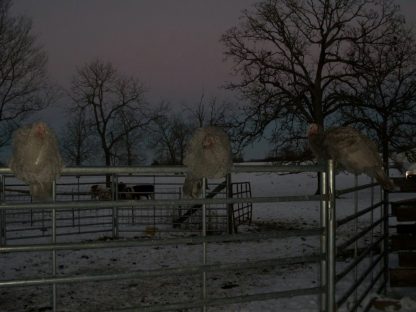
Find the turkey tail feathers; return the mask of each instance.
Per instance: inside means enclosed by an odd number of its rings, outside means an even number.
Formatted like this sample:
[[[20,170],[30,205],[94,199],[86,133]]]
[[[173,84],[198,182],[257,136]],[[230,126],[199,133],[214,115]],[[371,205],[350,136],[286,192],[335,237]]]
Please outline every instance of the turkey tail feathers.
[[[35,201],[42,201],[51,199],[53,195],[52,192],[53,192],[52,187],[52,182],[41,182],[39,183],[34,183],[30,184],[30,192],[32,196]]]
[[[389,178],[383,170],[382,168],[377,168],[374,172],[374,177],[377,181],[385,190],[389,190],[390,191],[394,190],[395,186],[394,182]]]
[[[183,189],[184,195],[190,198],[197,198],[201,195],[203,181],[202,178],[195,178],[188,176],[187,176],[184,181]]]

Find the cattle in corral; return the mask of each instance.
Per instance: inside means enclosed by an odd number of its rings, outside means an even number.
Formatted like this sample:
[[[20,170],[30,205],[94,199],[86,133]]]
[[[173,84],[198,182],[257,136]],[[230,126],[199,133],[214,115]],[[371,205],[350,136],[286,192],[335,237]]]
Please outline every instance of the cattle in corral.
[[[96,200],[111,200],[112,198],[112,194],[111,189],[98,185],[92,185],[90,189],[91,199]]]
[[[124,182],[119,182],[118,185],[118,199],[131,199],[133,198],[132,193],[133,192],[132,188],[128,187]]]
[[[128,187],[124,182],[119,182],[117,186],[118,195],[118,199],[134,199],[139,200],[143,198],[150,199],[154,199],[154,185],[150,184],[135,185],[132,187]],[[103,186],[97,185],[92,185],[90,189],[91,199],[96,200],[112,200],[112,194],[111,189]]]
[[[154,199],[154,185],[152,184],[143,184],[139,185],[134,185],[133,187],[133,191],[132,195],[133,199],[135,199],[139,200],[144,197],[146,197],[146,199]]]

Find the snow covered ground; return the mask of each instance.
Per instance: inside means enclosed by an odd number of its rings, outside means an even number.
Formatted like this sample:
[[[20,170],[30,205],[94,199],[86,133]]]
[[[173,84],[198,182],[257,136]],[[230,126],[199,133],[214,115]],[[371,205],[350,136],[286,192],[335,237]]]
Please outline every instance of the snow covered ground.
[[[186,301],[200,300],[202,278],[199,272],[168,276],[143,277],[139,273],[162,268],[167,270],[201,264],[203,256],[202,244],[197,243],[80,250],[57,251],[57,277],[92,275],[137,273],[129,279],[63,284],[57,285],[57,311],[111,311],[121,309],[126,311],[135,306],[147,306]],[[209,271],[206,276],[207,286],[207,298],[227,298],[231,296],[246,296],[279,291],[287,291],[299,289],[312,289],[319,286],[319,264],[314,262],[295,261],[283,264],[241,269],[237,267],[230,271]],[[217,265],[231,263],[244,263],[248,261],[271,260],[286,257],[299,257],[319,254],[319,236],[298,235],[293,237],[240,242],[209,243],[207,247],[207,264]],[[240,226],[240,234],[250,234],[301,230],[318,228],[320,219],[319,202],[293,202],[253,204],[253,223],[249,226]],[[242,173],[233,175],[233,182],[250,181],[254,197],[314,194],[316,186],[316,173],[281,174],[277,173]],[[51,256],[49,252],[38,252],[0,253],[0,281],[7,280],[46,277],[52,272]],[[25,311],[36,312],[51,311],[50,286],[0,287],[0,312]],[[207,311],[319,311],[319,295],[314,294],[289,298],[275,299],[209,307]],[[401,311],[416,311],[415,289],[389,289],[389,295],[403,298]],[[340,243],[353,236],[354,227],[362,228],[370,224],[370,215],[365,215],[355,224],[343,226],[337,233]],[[353,212],[354,194],[344,194],[337,201],[337,217],[341,218]],[[354,176],[342,173],[337,176],[337,189],[354,186]],[[359,210],[371,205],[371,190],[359,191]],[[337,286],[337,295],[343,294],[353,281],[353,277],[349,276]],[[79,241],[76,236],[58,237],[58,242]],[[336,265],[339,269],[347,265],[353,260],[347,257]],[[155,231],[153,239],[165,237],[169,234]],[[391,194],[391,200],[400,199],[407,195]],[[366,236],[361,243],[365,247],[372,238]],[[359,176],[359,183],[369,182],[365,176]],[[374,193],[375,202],[379,199],[379,190]],[[348,303],[339,311],[347,311]],[[393,255],[390,259],[394,266],[395,259]],[[172,311],[189,311],[178,308]],[[137,239],[150,239],[141,236]]]

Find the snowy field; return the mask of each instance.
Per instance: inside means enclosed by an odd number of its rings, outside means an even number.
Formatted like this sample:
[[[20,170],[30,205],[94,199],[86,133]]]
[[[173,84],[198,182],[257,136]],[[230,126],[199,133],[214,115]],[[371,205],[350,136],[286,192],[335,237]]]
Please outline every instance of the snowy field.
[[[172,269],[202,264],[203,254],[202,244],[194,243],[167,245],[157,243],[157,239],[168,237],[168,233],[158,232],[157,227],[151,237],[135,236],[139,240],[154,240],[156,245],[150,246],[60,251],[56,251],[57,277],[132,273],[132,278],[114,281],[82,282],[57,285],[57,311],[139,311],[130,308],[141,306],[145,312],[147,306],[200,300],[202,279],[200,271],[170,276],[144,276],[143,272],[159,269]],[[235,267],[228,271],[212,270],[206,273],[207,298],[220,298],[225,300],[231,296],[247,297],[258,294],[301,289],[314,289],[319,286],[319,263],[306,261],[296,261],[270,266],[260,266],[253,268]],[[319,236],[297,235],[293,237],[248,241],[209,243],[206,250],[207,264],[213,267],[222,264],[245,263],[249,261],[274,261],[279,258],[315,256],[319,254]],[[319,228],[320,216],[319,202],[314,201],[302,202],[290,202],[253,204],[253,224],[241,226],[239,232],[245,235],[282,232],[295,233],[299,230]],[[313,195],[316,189],[316,173],[281,174],[277,173],[242,173],[233,175],[233,182],[251,182],[252,197],[304,195]],[[52,272],[51,256],[49,252],[38,252],[0,253],[0,280],[7,280],[46,277]],[[0,287],[0,312],[20,311],[39,312],[51,311],[50,286]],[[256,301],[231,305],[219,304],[208,308],[208,311],[300,311],[305,312],[319,311],[319,295],[314,294],[297,297]],[[388,289],[390,296],[403,298],[401,311],[416,311],[414,289]],[[338,245],[354,235],[354,227],[361,228],[369,225],[372,217],[366,214],[355,223],[345,225],[337,231]],[[346,194],[337,199],[337,219],[342,218],[354,212],[354,194]],[[373,197],[376,202],[380,197],[378,187],[373,194],[368,189],[358,192],[359,209],[363,209],[371,204]],[[341,172],[337,177],[337,190],[354,186],[354,177]],[[348,276],[337,285],[337,297],[353,283],[353,277]],[[73,235],[58,237],[57,242],[80,241],[79,237]],[[376,227],[372,237],[364,237],[358,247],[366,246],[379,233]],[[337,269],[347,266],[353,259],[346,257],[337,263]],[[410,195],[392,194],[390,200],[402,199]],[[201,311],[195,308],[187,310],[179,307],[171,311]],[[360,184],[369,182],[366,177],[360,176],[358,180]],[[347,302],[340,311],[345,311],[351,305]],[[393,266],[397,260],[393,255],[390,260]],[[174,237],[180,237],[177,231]],[[15,241],[19,244],[28,242]],[[377,218],[377,210],[373,218]],[[103,237],[100,242],[107,240]],[[88,236],[81,239],[88,240]]]

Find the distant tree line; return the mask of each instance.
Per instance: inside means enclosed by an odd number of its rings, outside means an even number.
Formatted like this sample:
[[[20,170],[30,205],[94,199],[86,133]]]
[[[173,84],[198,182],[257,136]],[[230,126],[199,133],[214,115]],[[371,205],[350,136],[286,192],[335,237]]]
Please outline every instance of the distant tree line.
[[[176,107],[164,102],[152,106],[145,98],[145,87],[138,79],[131,77],[125,77],[115,69],[111,63],[106,63],[100,60],[95,60],[78,69],[68,93],[72,101],[69,111],[69,118],[61,138],[63,154],[68,163],[75,165],[81,165],[89,162],[102,163],[107,166],[122,165],[135,165],[142,164],[145,160],[143,151],[147,149],[152,150],[154,154],[153,164],[175,165],[182,164],[187,142],[195,129],[204,126],[213,126],[230,127],[230,110],[226,108],[225,103],[219,103],[215,97],[205,102],[204,94],[197,105]]]
[[[191,105],[174,109],[169,103],[150,104],[146,99],[146,87],[137,77],[127,76],[122,73],[109,62],[99,59],[88,62],[76,69],[69,89],[58,93],[49,82],[46,69],[47,61],[46,53],[36,43],[30,19],[23,17],[12,17],[11,12],[12,0],[0,0],[0,147],[9,144],[13,131],[29,119],[34,112],[46,109],[59,95],[67,102],[66,122],[59,136],[63,157],[68,165],[102,164],[107,166],[120,165],[136,165],[144,163],[146,155],[144,151],[148,149],[154,152],[154,163],[165,164],[182,164],[186,143],[194,129],[199,126],[212,125],[229,127],[225,106],[214,98],[206,102],[204,94],[195,106]]]
[[[239,24],[225,32],[221,38],[227,60],[231,63],[236,78],[225,87],[238,97],[238,106],[204,94],[191,105],[178,107],[168,102],[149,103],[146,97],[146,86],[138,78],[123,74],[112,64],[98,58],[85,63],[76,69],[70,86],[63,95],[68,102],[66,124],[59,136],[63,155],[68,165],[102,164],[107,166],[118,165],[138,165],[145,161],[145,150],[152,150],[154,164],[182,164],[187,141],[197,127],[213,125],[225,128],[231,136],[236,157],[241,158],[243,148],[262,137],[268,139],[273,147],[267,157],[307,157],[308,150],[305,133],[308,123],[314,122],[326,127],[333,125],[352,125],[361,129],[378,142],[386,166],[390,156],[395,153],[413,151],[416,143],[416,44],[413,29],[409,27],[394,0],[359,0],[351,1],[325,0],[263,0],[244,11]],[[46,70],[47,58],[33,35],[31,21],[23,17],[12,17],[9,12],[13,0],[0,0],[0,147],[8,144],[13,130],[27,120],[32,113],[48,107],[58,94],[48,81]]]

